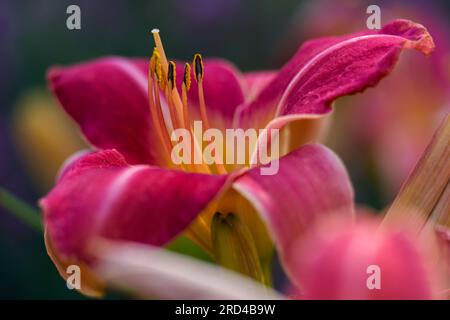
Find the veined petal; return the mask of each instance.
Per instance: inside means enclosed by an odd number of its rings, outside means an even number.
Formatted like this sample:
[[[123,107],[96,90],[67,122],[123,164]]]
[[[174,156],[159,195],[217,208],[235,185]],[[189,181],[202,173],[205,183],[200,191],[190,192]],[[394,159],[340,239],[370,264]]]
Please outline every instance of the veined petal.
[[[61,165],[56,176],[56,182],[60,180],[63,176],[73,168],[81,158],[85,156],[94,152],[96,152],[95,151],[88,149],[84,149],[82,150],[78,150],[80,151],[74,153],[66,159],[65,160]]]
[[[288,86],[297,73],[312,59],[321,52],[334,45],[349,38],[349,35],[344,37],[334,37],[322,38],[305,42],[287,64],[283,66],[273,79],[266,85],[254,99],[239,109],[238,119],[238,126],[246,128],[251,127],[262,128],[274,117],[277,105],[277,103]]]
[[[426,54],[431,53],[435,47],[430,35],[423,26],[406,20],[396,20],[377,32],[363,33],[340,37],[324,38],[305,43],[293,58],[261,92],[255,100],[240,110],[239,119],[239,127],[258,127],[281,128],[293,121],[306,119],[311,120],[319,119],[331,112],[331,103],[340,96],[351,94],[362,91],[368,87],[374,86],[393,69],[402,50],[408,48],[414,48]]]
[[[295,278],[296,272],[296,265],[292,258],[294,254],[293,250],[297,249],[295,244],[314,223],[318,218],[329,215],[341,215],[351,220],[353,216],[353,191],[346,170],[338,158],[328,149],[319,145],[307,145],[295,151],[280,159],[278,174],[270,175],[261,175],[260,168],[253,168],[237,179],[234,183],[234,188],[250,201],[253,206],[258,210],[266,224],[278,250],[286,271]]]
[[[226,182],[227,176],[195,174],[169,170],[143,165],[129,165],[121,154],[113,149],[84,156],[63,175],[55,187],[40,203],[43,209],[46,229],[55,253],[61,260],[73,258],[89,261],[88,247],[92,239],[97,237],[138,242],[159,246],[163,245],[185,229],[219,192]]]
[[[152,128],[152,122],[147,93],[147,71],[137,67],[137,61],[116,57],[109,57],[96,60],[64,68],[54,67],[48,73],[49,86],[59,100],[66,111],[79,125],[83,133],[93,146],[103,149],[116,149],[123,154],[127,161],[132,164],[153,164],[164,165],[166,160],[163,155],[162,147],[157,134]]]
[[[130,292],[142,298],[187,299],[279,299],[283,298],[273,290],[239,274],[215,265],[205,263],[161,249],[134,243],[118,243],[111,242],[99,246],[96,257],[98,262],[96,266],[97,273],[102,274],[108,284],[116,288]]]

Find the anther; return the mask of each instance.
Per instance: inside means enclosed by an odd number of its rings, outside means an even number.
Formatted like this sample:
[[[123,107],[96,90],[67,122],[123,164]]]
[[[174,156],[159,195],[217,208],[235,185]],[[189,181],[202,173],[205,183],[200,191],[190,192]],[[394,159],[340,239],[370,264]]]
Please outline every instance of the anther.
[[[188,107],[188,102],[187,93],[190,88],[191,82],[190,70],[191,70],[189,63],[185,63],[184,69],[184,73],[182,87],[182,101],[183,107],[184,123],[184,127],[189,130],[190,130],[190,123]]]
[[[202,81],[204,74],[204,69],[203,64],[202,57],[199,53],[195,54],[193,60],[194,76],[196,81],[198,85],[198,92],[200,109],[200,113],[203,124],[206,130],[210,128],[209,122],[207,117],[205,100],[204,98],[203,85]]]
[[[203,79],[204,71],[203,63],[201,54],[198,53],[194,55],[193,63],[195,80],[198,82],[202,80]]]
[[[189,91],[191,84],[191,68],[189,64],[190,63],[185,63],[184,69],[184,73],[183,82],[187,90]]]
[[[152,58],[153,62],[152,66],[153,72],[156,76],[156,81],[157,79],[158,84],[162,85],[162,71],[161,60],[160,55],[156,47],[154,49]]]
[[[175,69],[176,71],[176,66],[174,62],[173,61],[169,61],[168,68],[168,72],[167,77],[170,91],[171,89],[172,91],[174,87],[175,89],[176,83],[176,74]]]
[[[153,79],[157,80],[154,72],[155,68],[155,59],[154,54],[149,61],[148,82],[148,97],[153,125],[157,135],[162,143],[162,147],[165,151],[165,156],[169,164],[170,162],[170,154],[172,145],[170,139],[168,135],[167,129],[162,119],[159,115],[161,106],[155,99],[153,88],[154,86]],[[157,96],[160,93],[156,92]]]

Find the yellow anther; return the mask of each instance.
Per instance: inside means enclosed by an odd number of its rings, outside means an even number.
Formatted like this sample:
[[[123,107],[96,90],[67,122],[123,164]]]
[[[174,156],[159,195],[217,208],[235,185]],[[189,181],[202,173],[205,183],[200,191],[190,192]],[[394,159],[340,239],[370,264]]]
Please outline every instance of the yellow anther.
[[[153,54],[151,58],[150,57],[149,66],[149,76],[153,77],[154,72],[155,68],[155,60]]]
[[[153,60],[153,64],[152,68],[153,72],[156,76],[156,81],[157,79],[158,84],[162,85],[163,81],[162,72],[161,60],[160,55],[157,49],[158,48],[154,48],[153,55],[151,60]]]
[[[202,80],[204,75],[204,70],[202,58],[201,54],[198,54],[198,53],[194,55],[193,63],[195,80],[198,82]]]
[[[176,67],[175,62],[171,61],[169,61],[168,68],[168,72],[167,76],[169,87],[169,89],[173,90],[174,87],[175,89],[176,83]]]
[[[189,64],[190,63],[185,63],[184,69],[184,73],[183,82],[186,88],[186,90],[189,90],[191,85],[191,68]]]

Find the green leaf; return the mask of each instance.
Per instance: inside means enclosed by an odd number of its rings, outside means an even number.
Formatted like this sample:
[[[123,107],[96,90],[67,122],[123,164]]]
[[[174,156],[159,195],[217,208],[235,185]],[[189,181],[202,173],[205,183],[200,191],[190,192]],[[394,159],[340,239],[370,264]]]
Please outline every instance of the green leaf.
[[[0,207],[2,207],[9,212],[19,219],[27,224],[34,229],[39,232],[43,232],[43,227],[41,219],[41,215],[37,209],[29,205],[22,200],[13,195],[6,190],[0,187]]]

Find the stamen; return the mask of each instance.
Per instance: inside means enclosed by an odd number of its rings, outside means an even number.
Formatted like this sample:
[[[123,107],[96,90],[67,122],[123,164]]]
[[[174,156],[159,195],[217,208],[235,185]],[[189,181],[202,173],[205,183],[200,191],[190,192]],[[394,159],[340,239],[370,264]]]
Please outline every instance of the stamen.
[[[194,135],[190,120],[189,113],[188,99],[187,94],[190,88],[191,82],[191,78],[190,74],[191,70],[189,63],[185,63],[185,65],[182,86],[182,97],[184,120],[184,127],[191,132],[191,140],[194,151],[194,153],[200,154],[200,158],[202,158],[202,152]],[[201,164],[194,164],[195,171],[200,172],[211,172],[209,168],[206,164],[202,162]]]
[[[204,68],[201,54],[198,53],[194,55],[193,66],[194,64],[194,72],[195,80],[198,82],[202,80],[203,78],[204,72]]]
[[[172,61],[170,61],[168,67],[168,74],[167,79],[168,77],[168,82],[170,90],[172,90],[175,88],[176,84],[176,74],[175,69],[176,67],[174,62]]]
[[[200,108],[200,113],[201,119],[206,130],[210,128],[210,126],[207,115],[205,102],[202,82],[204,74],[204,71],[202,57],[200,54],[195,54],[194,57],[193,61],[194,71],[194,77],[198,85],[198,92]]]
[[[189,91],[191,82],[190,75],[190,67],[189,63],[186,63],[184,69],[184,74],[182,86],[182,102],[183,106],[184,122],[184,127],[189,130],[190,130],[190,120],[188,110],[188,103],[187,92]]]
[[[164,70],[165,73],[167,73],[168,69],[168,62],[165,53],[160,36],[159,35],[160,30],[155,28],[151,31],[153,36],[156,47],[161,56],[162,66]]]
[[[190,74],[191,72],[191,68],[189,64],[190,63],[185,63],[184,73],[183,82],[186,87],[186,88],[189,92],[190,89],[191,83],[191,78]]]
[[[154,100],[153,91],[153,72],[155,64],[155,59],[153,55],[150,61],[149,65],[148,78],[148,97],[152,119],[153,125],[158,136],[163,145],[168,162],[168,163],[172,163],[170,160],[171,147],[171,143],[164,123],[160,121],[158,114],[159,107],[157,107]],[[160,126],[164,125],[164,129]]]
[[[153,29],[152,32],[157,50],[160,54],[160,58],[163,69],[168,73],[168,64],[167,60],[161,39],[159,35],[159,29]],[[183,111],[184,107],[177,89],[174,85],[175,90],[172,90],[171,95],[173,99],[172,101],[175,106],[178,115],[181,122],[179,123],[189,124],[190,122],[185,120]],[[203,172],[210,172],[209,167],[203,163],[199,165],[195,165],[196,171]],[[200,148],[193,137],[194,147],[194,152],[202,154],[201,150],[198,149]],[[190,125],[186,128],[192,132]],[[187,108],[187,97],[186,99],[186,110]]]
[[[171,118],[174,128],[175,129],[179,128],[183,125],[174,107],[174,103],[172,94],[171,94],[174,89],[176,90],[175,75],[176,66],[174,62],[170,61],[168,65],[168,74],[167,72],[168,85],[165,91],[166,98],[168,102]]]
[[[153,76],[153,94],[154,96],[158,119],[159,123],[164,124],[164,126],[166,130],[164,130],[165,136],[169,142],[170,146],[170,151],[172,148],[172,143],[170,137],[171,132],[172,128],[168,127],[168,126],[164,118],[160,101],[159,91],[159,87],[157,83],[156,75],[154,73]]]
[[[158,120],[165,124],[166,130],[162,130],[168,138],[171,145],[170,135],[172,128],[165,123],[160,103],[158,84],[164,92],[167,98],[173,128],[184,126],[192,132],[188,112],[187,92],[190,87],[190,66],[187,67],[189,71],[186,76],[186,65],[185,68],[185,75],[183,79],[182,91],[185,91],[183,101],[182,100],[176,86],[175,77],[176,70],[174,62],[171,67],[167,59],[159,33],[159,29],[153,29],[152,32],[156,47],[154,52],[156,52],[153,70],[155,71],[153,76],[154,82],[154,92],[156,108],[158,112]],[[194,165],[195,171],[201,172],[210,173],[210,168],[203,162],[199,165]],[[201,100],[203,101],[204,110],[203,114],[206,115],[206,108],[204,105],[203,88],[201,82],[203,75],[203,71],[200,77],[195,77],[199,79]],[[195,138],[193,137],[194,152],[202,154]],[[222,164],[218,171],[220,173],[227,173]],[[206,117],[203,125],[209,129],[209,123]],[[199,55],[202,68],[203,69],[203,64]],[[169,67],[172,68],[169,75]]]
[[[163,91],[165,89],[166,85],[166,79],[163,72],[161,62],[161,58],[159,53],[155,47],[153,53],[154,60],[153,67],[154,73],[156,76],[156,81]]]
[[[200,111],[200,116],[204,127],[206,131],[211,127],[207,116],[205,99],[204,96],[203,85],[202,83],[204,75],[204,68],[201,54],[196,53],[194,56],[193,62],[194,70],[194,77],[198,85],[198,92]],[[227,171],[223,163],[215,163],[216,170],[220,174],[226,174]]]
[[[168,74],[168,62],[163,46],[159,33],[159,29],[153,29],[152,32],[155,44],[158,52],[159,52],[160,56],[161,63],[164,74]],[[183,109],[182,103],[179,95],[178,90],[173,90],[170,94],[172,95],[173,100],[179,119],[183,120],[184,118],[182,113]],[[176,89],[176,85],[175,88]]]

